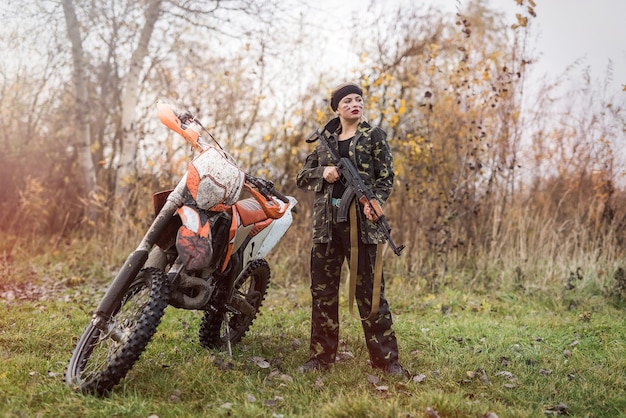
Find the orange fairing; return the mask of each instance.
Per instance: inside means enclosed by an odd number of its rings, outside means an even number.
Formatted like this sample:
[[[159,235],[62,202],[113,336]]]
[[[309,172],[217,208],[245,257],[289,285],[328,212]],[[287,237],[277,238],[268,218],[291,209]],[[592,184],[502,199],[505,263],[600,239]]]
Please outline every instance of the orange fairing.
[[[254,236],[255,236],[273,222],[273,221],[274,220],[269,218],[261,222],[256,223],[250,231],[249,236],[253,237]]]
[[[189,229],[199,236],[203,238],[210,239],[211,236],[210,225],[208,221],[203,222],[198,212],[195,210],[187,206],[183,206],[179,208],[178,207],[177,212],[181,219],[183,224]]]
[[[229,261],[232,254],[236,234],[240,221],[239,215],[236,210],[233,210],[230,228],[229,231],[229,242],[228,242],[226,255],[225,255],[221,270],[223,272],[225,271]]]
[[[176,210],[182,221],[183,225],[179,228],[176,239],[176,248],[181,259],[188,270],[200,270],[208,266],[212,255],[211,236],[210,224],[208,220],[203,220],[199,212],[192,208],[187,206],[183,206]]]
[[[188,127],[187,129],[183,129],[181,122],[176,115],[171,105],[161,102],[157,102],[157,113],[160,120],[165,126],[184,137],[192,146],[194,150],[199,152],[203,150],[198,143],[199,133]]]
[[[276,201],[272,200],[268,200],[259,192],[247,183],[244,183],[244,185],[248,190],[257,202],[259,202],[264,212],[268,218],[274,219],[278,219],[283,216],[287,209],[288,205],[284,205],[281,207]]]
[[[186,185],[194,199],[196,199],[198,194],[198,189],[200,185],[200,175],[197,170],[193,169],[192,165],[188,166]]]

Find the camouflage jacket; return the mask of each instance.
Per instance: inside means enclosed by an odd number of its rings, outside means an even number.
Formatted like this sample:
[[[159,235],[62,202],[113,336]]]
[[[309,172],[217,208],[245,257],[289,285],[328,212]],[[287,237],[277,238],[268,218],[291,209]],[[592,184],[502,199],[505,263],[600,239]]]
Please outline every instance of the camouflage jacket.
[[[360,122],[354,140],[350,143],[349,157],[366,184],[375,194],[381,205],[387,200],[392,190],[394,177],[393,164],[393,158],[386,137],[386,133],[380,128],[371,126],[365,122]],[[313,207],[313,243],[328,243],[332,238],[332,215],[331,198],[333,191],[333,184],[326,182],[323,178],[324,167],[334,165],[331,155],[323,143],[318,143],[312,153],[308,155],[302,168],[297,175],[296,183],[299,188],[316,192]],[[373,244],[383,241],[374,224],[365,218],[360,204],[357,212],[360,225],[365,226],[361,228],[361,239],[364,243]],[[338,154],[338,142],[337,138],[342,129],[338,117],[325,124],[324,129],[328,135],[329,141]]]

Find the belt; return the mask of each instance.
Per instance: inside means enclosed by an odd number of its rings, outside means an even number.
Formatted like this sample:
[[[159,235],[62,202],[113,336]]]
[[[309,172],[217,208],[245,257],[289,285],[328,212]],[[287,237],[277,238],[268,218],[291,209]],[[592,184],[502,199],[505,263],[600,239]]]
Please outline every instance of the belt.
[[[331,198],[331,205],[336,207],[340,207],[341,203],[341,199],[339,198]]]

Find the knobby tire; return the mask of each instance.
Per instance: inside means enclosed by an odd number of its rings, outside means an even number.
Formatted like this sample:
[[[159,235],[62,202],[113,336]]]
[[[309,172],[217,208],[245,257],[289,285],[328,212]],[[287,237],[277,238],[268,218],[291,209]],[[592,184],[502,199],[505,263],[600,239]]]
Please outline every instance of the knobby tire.
[[[258,314],[266,295],[270,280],[271,274],[269,265],[265,259],[257,259],[248,263],[234,284],[234,297],[242,297],[255,308],[252,315],[237,313],[231,314],[228,322],[231,334],[227,335],[224,323],[223,311],[205,311],[199,330],[199,339],[201,346],[210,349],[219,348],[227,344],[229,339],[231,344],[239,343],[252,324]]]
[[[121,341],[114,340],[109,332],[106,336],[103,331],[90,323],[86,328],[73,352],[66,374],[66,383],[84,393],[89,393],[102,396],[107,394],[128,373],[140,356],[155,333],[167,306],[168,287],[167,276],[160,269],[149,268],[141,271],[123,298],[120,308],[112,315],[108,324],[115,323],[115,329],[124,335]]]

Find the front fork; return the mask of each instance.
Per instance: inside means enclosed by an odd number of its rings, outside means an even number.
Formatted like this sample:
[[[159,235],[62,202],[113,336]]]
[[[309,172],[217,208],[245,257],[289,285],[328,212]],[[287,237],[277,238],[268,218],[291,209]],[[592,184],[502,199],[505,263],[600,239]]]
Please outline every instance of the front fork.
[[[119,308],[124,296],[140,271],[144,266],[149,255],[150,251],[170,222],[178,207],[182,206],[182,194],[178,191],[182,189],[179,187],[185,179],[184,177],[178,187],[169,195],[165,204],[156,216],[153,222],[137,248],[128,257],[101,301],[96,310],[92,321],[95,326],[101,329],[105,329],[108,322],[111,317]]]

